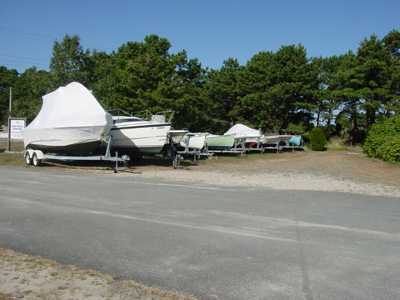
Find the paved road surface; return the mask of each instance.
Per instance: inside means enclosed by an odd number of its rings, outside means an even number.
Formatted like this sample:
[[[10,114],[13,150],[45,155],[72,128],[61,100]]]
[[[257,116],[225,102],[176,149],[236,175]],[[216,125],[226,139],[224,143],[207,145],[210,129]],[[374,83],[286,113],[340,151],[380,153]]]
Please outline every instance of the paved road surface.
[[[0,167],[0,245],[29,253],[41,255],[60,261],[98,269],[123,277],[129,277],[149,284],[192,293],[204,299],[400,299],[400,199],[372,197],[339,193],[302,192],[225,188],[172,184],[140,179],[140,175],[131,176],[113,175],[87,175],[50,170],[14,169]]]

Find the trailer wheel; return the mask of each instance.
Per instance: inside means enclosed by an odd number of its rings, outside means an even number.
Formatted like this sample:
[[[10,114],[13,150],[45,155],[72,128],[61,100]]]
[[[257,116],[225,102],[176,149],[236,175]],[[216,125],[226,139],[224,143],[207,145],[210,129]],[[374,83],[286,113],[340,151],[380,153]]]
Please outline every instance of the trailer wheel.
[[[25,164],[28,166],[32,164],[32,160],[28,152],[26,152],[25,157]]]
[[[33,166],[38,167],[36,166],[40,166],[41,162],[42,161],[38,158],[36,153],[34,153],[32,158],[32,162]]]

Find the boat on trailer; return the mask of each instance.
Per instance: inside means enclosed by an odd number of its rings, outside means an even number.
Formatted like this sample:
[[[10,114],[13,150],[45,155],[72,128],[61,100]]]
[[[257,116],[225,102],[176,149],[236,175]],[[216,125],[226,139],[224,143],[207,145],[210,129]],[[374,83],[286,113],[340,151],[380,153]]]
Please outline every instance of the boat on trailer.
[[[86,155],[97,152],[106,144],[112,125],[112,117],[103,108],[98,102],[91,92],[78,82],[73,82],[63,87],[60,87],[54,91],[42,97],[43,103],[40,111],[36,117],[24,130],[24,143],[25,149],[39,150],[48,153],[74,155]]]
[[[223,151],[230,150],[234,146],[235,140],[234,136],[232,135],[208,135],[206,139],[207,146],[209,150],[216,150]]]
[[[138,117],[126,115],[112,116],[113,121],[113,125],[111,129],[112,145],[112,151],[117,151],[122,154],[127,154],[131,156],[154,155],[162,153],[165,146],[168,142],[168,133],[171,128],[171,123],[166,121],[164,115],[153,115],[149,121]]]
[[[211,135],[207,136],[207,140],[208,150],[214,153],[239,154],[243,154],[250,151],[263,151],[262,145],[261,141],[262,135],[261,131],[246,126],[242,124],[236,124],[229,129],[224,135]]]
[[[110,134],[110,130],[112,126],[112,116],[105,111],[90,91],[86,89],[83,85],[77,82],[73,82],[64,87],[61,87],[43,97],[43,104],[39,113],[24,131],[24,141],[25,151],[24,156],[26,165],[39,166],[42,162],[47,161],[77,162],[78,161],[102,161],[115,163],[114,171],[117,172],[119,163],[126,163],[129,159],[125,157],[112,156],[110,152],[111,139]]]
[[[208,134],[206,133],[194,133],[188,132],[183,138],[180,142],[181,146],[190,150],[203,150],[206,146],[206,138]]]

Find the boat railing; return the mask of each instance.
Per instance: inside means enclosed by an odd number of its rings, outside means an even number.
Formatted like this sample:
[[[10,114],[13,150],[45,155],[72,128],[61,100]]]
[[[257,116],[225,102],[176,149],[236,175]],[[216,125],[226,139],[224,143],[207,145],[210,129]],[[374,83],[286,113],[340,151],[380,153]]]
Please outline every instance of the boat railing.
[[[116,109],[112,109],[108,110],[109,113],[114,116],[122,116],[120,115],[133,117],[134,116],[139,117],[146,120],[152,120],[158,116],[164,116],[166,122],[171,123],[173,119],[175,112],[172,110],[167,110],[155,112],[153,112],[149,110],[144,110],[133,114],[125,110],[118,108]],[[152,116],[157,116],[155,117]]]
[[[111,109],[107,111],[109,113],[114,116],[122,116],[120,115],[126,116],[130,116],[132,117],[133,115],[127,111],[126,111],[122,109]]]

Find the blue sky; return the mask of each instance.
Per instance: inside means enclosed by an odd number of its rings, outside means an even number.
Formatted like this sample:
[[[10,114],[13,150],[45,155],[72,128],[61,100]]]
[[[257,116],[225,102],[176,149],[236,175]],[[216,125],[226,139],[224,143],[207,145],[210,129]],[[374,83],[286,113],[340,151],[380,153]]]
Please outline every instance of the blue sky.
[[[173,46],[172,51],[187,50],[190,57],[198,57],[203,65],[216,68],[228,57],[237,57],[241,63],[245,63],[252,55],[263,50],[277,50],[281,45],[302,43],[307,49],[309,56],[325,56],[343,53],[350,49],[355,50],[362,39],[373,33],[382,36],[392,29],[400,29],[400,0],[339,0],[335,1],[313,0],[270,1],[266,0],[231,1],[217,0],[111,1],[72,1],[36,1],[2,0],[0,10],[0,64],[22,71],[26,68],[35,65],[41,68],[48,68],[53,42],[66,34],[79,34],[84,48],[112,51],[127,41],[141,41],[145,35],[154,33],[169,39]]]

